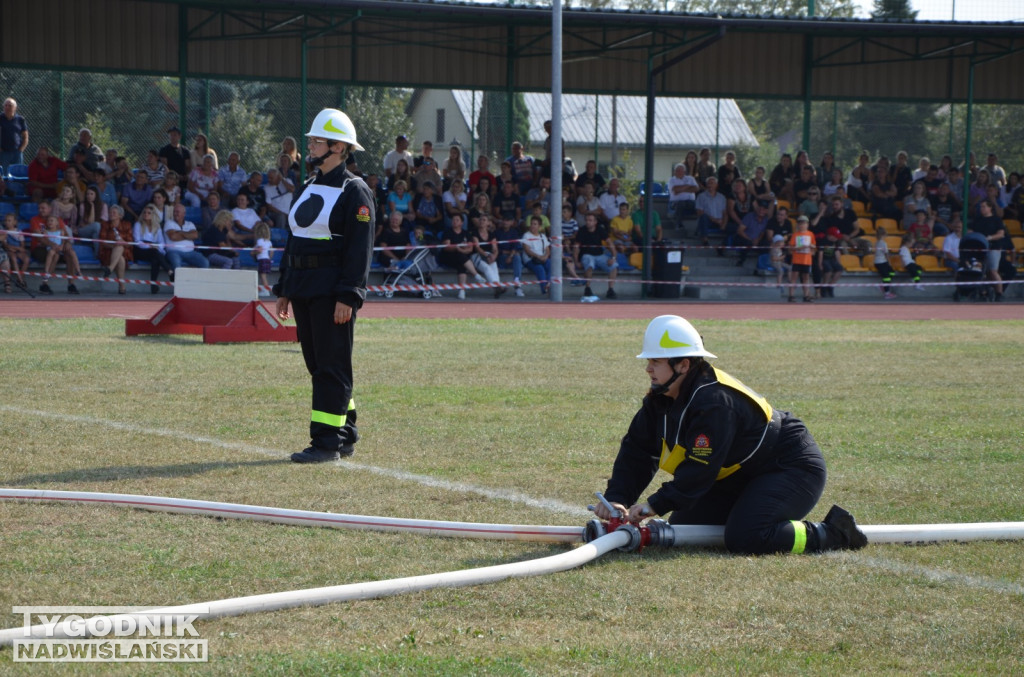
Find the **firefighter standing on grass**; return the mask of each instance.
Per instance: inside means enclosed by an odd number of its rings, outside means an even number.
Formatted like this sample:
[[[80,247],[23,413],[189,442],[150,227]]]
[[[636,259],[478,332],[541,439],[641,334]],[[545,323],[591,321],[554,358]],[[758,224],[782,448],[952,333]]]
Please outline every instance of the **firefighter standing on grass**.
[[[352,352],[356,314],[365,299],[372,252],[375,205],[370,187],[346,169],[346,159],[353,150],[364,150],[357,141],[355,128],[346,114],[336,109],[323,109],[316,117],[307,136],[307,162],[314,168],[311,177],[295,194],[288,217],[290,231],[281,267],[280,280],[273,290],[278,298],[276,308],[279,319],[288,319],[292,306],[305,364],[312,378],[311,446],[290,456],[296,463],[316,463],[336,460],[353,453],[353,445],[358,439],[352,377]]]
[[[649,515],[671,512],[670,524],[724,525],[725,546],[732,552],[751,554],[819,552],[836,549],[857,549],[868,542],[849,513],[835,505],[822,522],[802,521],[819,500],[826,482],[826,464],[818,446],[800,419],[774,409],[763,397],[705,360],[717,357],[704,349],[702,338],[688,321],[680,317],[667,315],[653,319],[646,330],[640,359],[646,359],[651,388],[622,441],[605,494],[609,502],[633,522]],[[636,503],[660,467],[673,476],[643,503]],[[602,504],[594,510],[603,520],[616,517]]]

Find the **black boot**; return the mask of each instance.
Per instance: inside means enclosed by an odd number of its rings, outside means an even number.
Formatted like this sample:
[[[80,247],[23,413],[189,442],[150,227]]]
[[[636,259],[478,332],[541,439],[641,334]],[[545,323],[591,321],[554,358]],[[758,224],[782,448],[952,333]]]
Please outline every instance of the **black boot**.
[[[807,543],[806,552],[822,552],[841,549],[847,549],[856,550],[864,547],[868,541],[864,533],[857,527],[854,517],[847,511],[834,504],[822,522],[805,522],[807,529]]]

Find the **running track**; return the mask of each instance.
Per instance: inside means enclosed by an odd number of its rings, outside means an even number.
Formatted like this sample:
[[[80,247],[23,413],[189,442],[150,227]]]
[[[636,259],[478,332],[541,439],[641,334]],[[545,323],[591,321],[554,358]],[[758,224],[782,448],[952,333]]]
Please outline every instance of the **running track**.
[[[746,319],[755,320],[780,319],[884,320],[995,320],[1024,319],[1024,305],[1016,301],[1003,303],[937,302],[907,303],[868,303],[820,302],[812,304],[762,303],[728,303],[701,301],[632,302],[624,301],[587,304],[570,301],[557,304],[543,300],[529,301],[504,300],[496,302],[446,300],[384,300],[375,298],[368,301],[359,314],[361,318],[413,318],[446,319],[496,318],[519,319],[631,319],[646,320],[661,314],[677,314],[690,319]],[[22,298],[0,299],[0,318],[149,318],[159,310],[169,297],[158,300],[96,299],[85,297],[76,299],[42,298]]]

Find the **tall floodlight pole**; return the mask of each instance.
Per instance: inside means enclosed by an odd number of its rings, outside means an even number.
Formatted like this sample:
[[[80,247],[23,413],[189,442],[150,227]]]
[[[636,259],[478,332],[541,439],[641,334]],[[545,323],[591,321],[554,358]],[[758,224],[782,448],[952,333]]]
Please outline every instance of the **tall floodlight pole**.
[[[550,201],[551,255],[551,278],[550,299],[554,302],[562,302],[562,254],[563,250],[561,213],[562,193],[562,180],[564,160],[562,153],[562,9],[561,0],[552,0],[552,48],[551,52],[552,70],[552,106],[551,113],[552,127],[549,152],[551,183]]]

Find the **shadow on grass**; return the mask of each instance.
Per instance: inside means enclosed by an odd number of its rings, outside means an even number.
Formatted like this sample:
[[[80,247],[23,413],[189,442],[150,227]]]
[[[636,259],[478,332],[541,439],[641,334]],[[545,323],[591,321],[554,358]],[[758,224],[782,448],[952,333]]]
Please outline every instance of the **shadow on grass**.
[[[244,461],[223,461],[203,463],[188,463],[160,466],[148,466],[142,465],[76,469],[53,473],[26,476],[9,483],[12,486],[23,486],[39,484],[81,482],[99,482],[138,478],[170,478],[187,477],[225,468],[252,467],[291,463],[287,457],[279,459]]]

